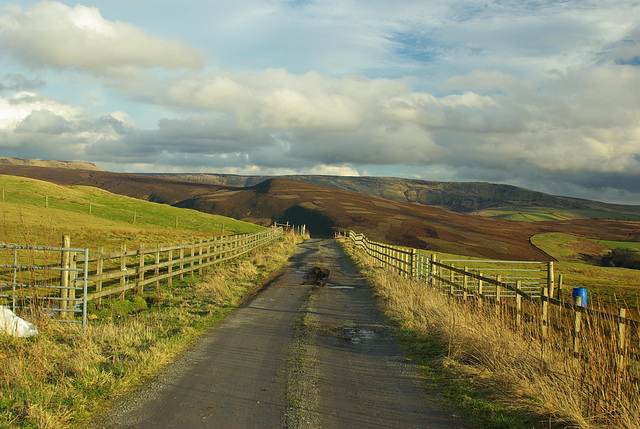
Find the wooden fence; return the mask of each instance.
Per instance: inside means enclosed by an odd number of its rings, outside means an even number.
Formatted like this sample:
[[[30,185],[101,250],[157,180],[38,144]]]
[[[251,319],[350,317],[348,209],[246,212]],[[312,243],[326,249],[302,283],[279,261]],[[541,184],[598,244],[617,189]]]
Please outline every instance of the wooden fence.
[[[560,294],[554,299],[554,275],[553,262],[457,260],[466,265],[458,268],[450,261],[437,261],[437,254],[427,255],[415,249],[389,245],[368,240],[364,235],[348,231],[343,235],[367,255],[371,262],[393,270],[405,277],[412,278],[444,291],[452,296],[480,307],[492,305],[498,314],[512,314],[516,329],[522,328],[524,324],[537,325],[543,338],[547,336],[551,328],[568,339],[574,356],[588,358],[582,354],[581,345],[585,338],[586,327],[598,327],[600,333],[614,341],[617,348],[617,359],[627,362],[627,358],[640,363],[640,321],[626,317],[627,310],[621,307],[616,314],[583,306],[579,296],[574,302],[563,301]],[[493,268],[497,274],[490,275],[467,266],[478,263],[486,267],[489,262],[496,264]]]
[[[213,265],[234,259],[275,241],[284,235],[281,227],[273,227],[257,233],[216,237],[212,239],[195,243],[129,250],[124,245],[120,251],[104,253],[100,247],[97,253],[90,254],[88,250],[71,248],[69,237],[65,237],[63,247],[51,248],[4,245],[0,247],[12,251],[3,256],[7,263],[0,264],[0,298],[6,299],[6,304],[16,309],[16,296],[20,299],[22,309],[29,313],[36,313],[35,303],[61,321],[77,321],[72,313],[82,312],[83,326],[86,326],[86,304],[90,301],[100,302],[104,297],[116,295],[122,300],[128,290],[140,295],[148,288],[158,289],[161,282],[166,281],[170,286],[175,278],[183,279],[185,275],[202,274]],[[24,261],[19,260],[18,249],[25,251]]]

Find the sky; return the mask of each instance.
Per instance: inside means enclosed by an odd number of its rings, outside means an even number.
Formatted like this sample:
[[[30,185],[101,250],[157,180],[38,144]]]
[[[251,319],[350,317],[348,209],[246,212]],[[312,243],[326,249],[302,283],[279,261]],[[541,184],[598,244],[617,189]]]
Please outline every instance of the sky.
[[[310,174],[391,176],[440,181],[479,181],[510,184],[548,193],[609,202],[640,205],[640,0],[232,0],[123,0],[39,1],[0,1],[0,157],[88,161],[113,172],[191,172],[263,175]]]

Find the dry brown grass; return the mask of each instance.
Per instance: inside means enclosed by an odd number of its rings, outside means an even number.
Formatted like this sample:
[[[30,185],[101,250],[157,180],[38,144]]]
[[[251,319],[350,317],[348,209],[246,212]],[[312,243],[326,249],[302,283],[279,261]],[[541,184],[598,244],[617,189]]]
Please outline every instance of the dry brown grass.
[[[148,310],[122,315],[103,316],[89,324],[83,336],[81,325],[40,322],[38,326],[41,335],[26,339],[0,335],[0,428],[83,428],[96,412],[104,408],[105,402],[117,395],[126,393],[160,370],[203,332],[234,308],[245,295],[280,268],[294,249],[298,238],[288,235],[282,240],[246,256],[242,260],[217,266],[203,278],[189,278],[182,282],[174,281],[173,288],[162,284],[160,292],[145,297],[152,304]],[[106,301],[102,313],[108,313]]]
[[[512,317],[504,312],[498,315],[494,306],[486,305],[481,309],[472,302],[465,302],[450,297],[421,283],[402,278],[386,270],[368,267],[367,272],[374,292],[383,304],[386,313],[403,329],[413,331],[416,337],[435,337],[442,346],[441,365],[456,377],[484,391],[490,400],[501,403],[504,407],[518,410],[525,413],[532,422],[520,427],[541,426],[593,428],[597,427],[640,428],[640,391],[638,367],[627,360],[622,367],[617,359],[617,346],[610,323],[583,319],[582,358],[574,358],[571,352],[571,339],[552,329],[545,338],[538,323],[524,325],[518,330]],[[358,259],[360,264],[368,265],[366,261]]]

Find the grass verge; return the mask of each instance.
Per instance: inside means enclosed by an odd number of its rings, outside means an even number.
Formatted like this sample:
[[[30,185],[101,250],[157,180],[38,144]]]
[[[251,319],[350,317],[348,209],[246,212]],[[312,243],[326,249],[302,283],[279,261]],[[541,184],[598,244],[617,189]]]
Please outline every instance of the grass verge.
[[[192,277],[174,283],[173,287],[162,286],[159,292],[150,291],[141,296],[128,296],[125,301],[105,301],[101,307],[93,309],[94,320],[89,325],[85,336],[78,326],[52,323],[39,326],[40,336],[24,339],[0,335],[0,428],[84,428],[96,417],[96,410],[103,409],[114,396],[130,392],[177,357],[181,351],[238,305],[251,290],[261,287],[286,261],[297,245],[297,237],[288,234],[285,239],[235,262],[216,267],[202,278]]]

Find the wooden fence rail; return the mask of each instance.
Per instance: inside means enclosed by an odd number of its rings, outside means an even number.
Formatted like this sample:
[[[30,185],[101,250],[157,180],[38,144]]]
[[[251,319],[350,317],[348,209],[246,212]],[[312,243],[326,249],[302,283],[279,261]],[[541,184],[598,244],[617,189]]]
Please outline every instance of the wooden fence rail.
[[[0,305],[4,298],[12,309],[18,308],[15,298],[20,297],[27,313],[40,312],[30,302],[47,302],[47,312],[57,315],[60,321],[75,321],[73,314],[79,311],[83,313],[83,326],[86,326],[86,304],[90,301],[100,302],[104,297],[116,295],[123,300],[126,292],[131,290],[140,295],[150,286],[157,290],[161,282],[165,281],[171,286],[173,279],[196,273],[202,275],[209,267],[234,259],[273,242],[284,235],[284,229],[276,226],[257,233],[216,237],[210,240],[187,244],[129,250],[124,245],[120,251],[104,253],[100,247],[97,253],[90,254],[88,249],[71,249],[69,237],[65,237],[63,248],[41,248],[33,246],[21,246],[1,245],[0,249],[7,249],[11,252],[1,255],[4,260],[0,264]],[[23,248],[27,262],[20,263],[17,252],[19,248]]]
[[[574,303],[554,298],[554,285],[553,262],[506,261],[489,261],[498,263],[497,274],[490,276],[485,273],[437,260],[437,254],[428,256],[416,250],[374,242],[362,234],[347,231],[342,234],[367,255],[371,262],[393,270],[403,276],[413,278],[458,298],[482,307],[489,304],[495,306],[497,314],[508,313],[512,315],[517,330],[525,323],[537,325],[544,340],[551,328],[569,338],[574,356],[581,356],[581,343],[585,333],[585,326],[595,326],[617,344],[618,354],[617,359],[622,361],[627,358],[640,363],[640,321],[626,317],[626,309],[620,308],[617,314],[583,306],[579,296]],[[512,267],[519,264],[538,264],[538,267],[522,269]],[[456,261],[471,265],[474,260]],[[508,282],[502,277],[505,272],[510,276]],[[526,281],[527,287],[522,287]]]
[[[117,294],[122,297],[124,292],[133,289],[138,294],[142,294],[145,287],[151,285],[156,289],[163,280],[171,282],[175,277],[184,278],[185,274],[197,273],[201,274],[211,266],[237,258],[249,252],[272,242],[283,234],[282,228],[271,228],[259,233],[217,237],[213,239],[196,243],[150,248],[143,247],[136,250],[128,250],[124,247],[121,251],[115,252],[90,254],[88,259],[89,267],[89,289],[87,301],[98,300],[104,297]]]

